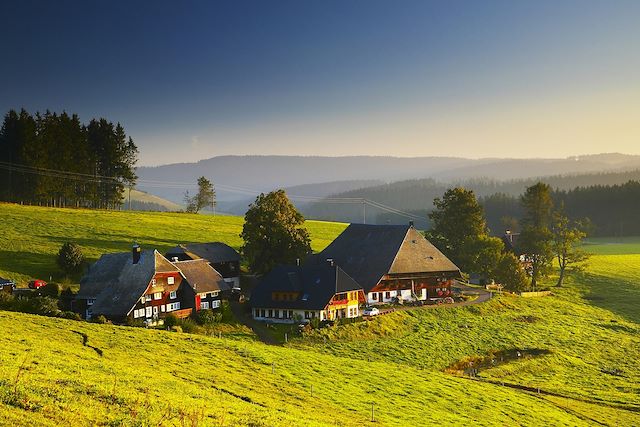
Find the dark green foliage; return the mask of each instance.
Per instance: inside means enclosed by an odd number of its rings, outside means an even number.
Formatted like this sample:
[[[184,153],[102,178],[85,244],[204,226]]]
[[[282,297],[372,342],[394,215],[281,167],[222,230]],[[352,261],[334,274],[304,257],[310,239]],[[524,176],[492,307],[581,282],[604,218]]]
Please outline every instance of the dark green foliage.
[[[49,297],[58,299],[61,293],[61,288],[59,284],[57,283],[47,283],[47,285],[46,285],[40,289],[40,292],[44,295]]]
[[[275,265],[293,263],[298,258],[303,258],[311,252],[309,232],[304,228],[304,218],[289,200],[284,190],[277,190],[266,195],[261,193],[250,206],[245,216],[245,222],[241,236],[244,240],[242,251],[249,264],[250,270],[258,274],[263,274],[272,269]]]
[[[222,313],[216,311],[208,309],[206,310],[201,310],[195,313],[194,317],[197,323],[201,325],[210,325],[215,323],[219,323],[222,319]]]
[[[170,328],[179,324],[179,320],[176,316],[172,314],[168,314],[164,319],[164,326],[168,328]]]
[[[518,258],[513,253],[504,253],[500,258],[493,276],[497,283],[502,284],[507,291],[517,292],[526,290],[528,286],[528,282],[526,274]]]
[[[103,119],[93,120],[86,126],[81,123],[77,115],[60,114],[47,112],[33,116],[23,109],[18,113],[12,109],[5,116],[0,133],[0,168],[5,179],[0,180],[0,200],[4,201],[42,205],[105,208],[114,208],[120,205],[125,186],[132,186],[136,179],[134,170],[138,151],[131,138],[127,138],[122,126]]]
[[[81,320],[81,316],[77,313],[70,311],[65,311],[61,312],[59,317],[71,320],[75,320],[79,321]]]
[[[97,316],[92,318],[91,321],[93,323],[101,324],[105,324],[109,322],[108,321],[105,316],[101,315],[99,315]]]
[[[209,207],[214,210],[216,203],[216,195],[214,185],[203,176],[197,179],[198,189],[198,193],[192,197],[190,196],[188,190],[184,196],[184,201],[186,208],[186,212],[191,213],[197,213],[205,207]]]
[[[524,212],[524,216],[521,221],[522,229],[517,249],[526,256],[530,264],[531,285],[535,288],[537,281],[549,274],[553,257],[552,246],[552,234],[551,229],[553,214],[553,203],[550,187],[542,182],[526,189],[521,199]]]
[[[67,274],[71,274],[78,273],[82,268],[84,257],[80,246],[75,243],[67,242],[63,244],[58,253],[56,261],[61,270]]]
[[[58,307],[58,300],[47,296],[33,296],[29,297],[25,296],[17,296],[19,297],[4,293],[0,293],[0,309],[9,311],[13,311],[34,314],[56,317],[61,313]]]

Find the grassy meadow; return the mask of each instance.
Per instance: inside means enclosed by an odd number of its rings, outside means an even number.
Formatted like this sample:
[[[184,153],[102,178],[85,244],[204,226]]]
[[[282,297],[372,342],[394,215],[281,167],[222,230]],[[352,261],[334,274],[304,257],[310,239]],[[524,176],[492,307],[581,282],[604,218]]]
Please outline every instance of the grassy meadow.
[[[204,336],[82,322],[0,311],[0,398],[0,424],[15,425],[193,426],[257,426],[306,425],[313,426],[524,425],[537,426],[640,425],[640,277],[640,239],[627,239],[623,246],[601,238],[586,245],[594,255],[586,272],[572,277],[563,288],[553,288],[553,297],[523,298],[503,295],[476,306],[424,308],[395,312],[370,321],[313,331],[282,346],[268,346],[251,339]],[[92,259],[107,251],[128,250],[132,239],[161,250],[182,241],[223,240],[238,248],[241,218],[190,215],[62,210],[0,205],[0,236],[11,239],[0,262],[0,275],[30,277],[44,268],[55,270],[53,255],[67,236],[81,244]],[[323,248],[345,225],[308,222],[315,250]],[[462,374],[471,361],[478,370],[475,379]],[[371,404],[375,402],[375,423],[371,423]]]
[[[191,214],[43,208],[0,203],[0,276],[13,279],[23,285],[32,278],[64,280],[55,262],[55,257],[62,243],[71,241],[80,245],[88,261],[93,262],[104,253],[128,251],[134,241],[142,245],[144,249],[157,249],[162,252],[180,243],[216,241],[222,241],[237,249],[242,243],[239,236],[243,225],[243,218],[232,216],[195,215]],[[313,221],[307,221],[306,226],[311,233],[313,250],[322,250],[345,228],[347,224]],[[78,280],[71,277],[71,282]]]

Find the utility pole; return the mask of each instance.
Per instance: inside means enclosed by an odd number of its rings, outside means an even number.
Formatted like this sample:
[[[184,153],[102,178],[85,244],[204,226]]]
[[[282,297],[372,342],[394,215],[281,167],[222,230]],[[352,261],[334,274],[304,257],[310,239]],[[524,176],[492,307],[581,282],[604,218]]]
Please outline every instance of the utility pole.
[[[362,202],[363,208],[363,224],[366,224],[366,201],[364,198]]]

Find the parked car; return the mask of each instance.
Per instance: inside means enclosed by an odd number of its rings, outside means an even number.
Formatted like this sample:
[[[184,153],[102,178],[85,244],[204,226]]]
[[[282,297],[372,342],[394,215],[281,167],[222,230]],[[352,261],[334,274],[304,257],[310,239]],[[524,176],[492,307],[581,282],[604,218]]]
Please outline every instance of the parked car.
[[[37,280],[32,280],[28,283],[28,287],[31,289],[38,289],[43,287],[47,285],[47,284],[44,280],[36,279]]]
[[[378,308],[374,307],[366,307],[363,313],[364,316],[376,316],[380,314],[380,312]]]

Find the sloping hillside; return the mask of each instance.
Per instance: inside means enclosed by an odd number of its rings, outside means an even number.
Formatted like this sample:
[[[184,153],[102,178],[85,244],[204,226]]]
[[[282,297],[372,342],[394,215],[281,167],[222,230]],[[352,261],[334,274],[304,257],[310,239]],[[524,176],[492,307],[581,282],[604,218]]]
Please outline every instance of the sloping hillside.
[[[180,243],[214,241],[222,241],[237,249],[241,246],[240,234],[244,221],[242,217],[150,212],[106,211],[79,209],[61,209],[34,207],[0,203],[0,239],[3,243],[0,253],[0,276],[11,278],[23,284],[31,278],[37,277],[48,280],[51,275],[55,281],[63,278],[55,262],[55,256],[62,244],[68,241],[79,243],[87,260],[94,261],[103,253],[123,251],[129,251],[134,241],[146,248],[154,248],[163,251]],[[319,251],[331,242],[344,228],[345,224],[310,221],[306,223],[312,237],[312,248]]]

